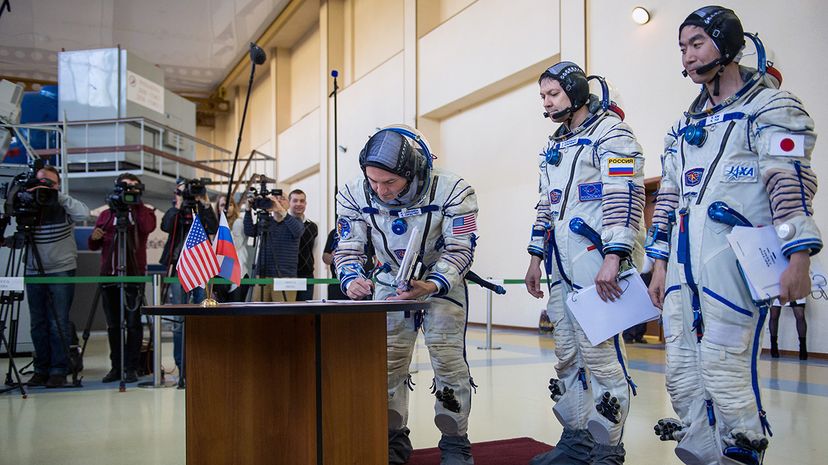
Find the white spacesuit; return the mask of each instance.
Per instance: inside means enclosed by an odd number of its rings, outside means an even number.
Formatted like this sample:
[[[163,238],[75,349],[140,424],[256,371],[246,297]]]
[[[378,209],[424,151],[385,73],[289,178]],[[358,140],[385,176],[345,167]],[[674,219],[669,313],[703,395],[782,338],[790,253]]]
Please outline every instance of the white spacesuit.
[[[357,277],[363,277],[364,247],[370,233],[382,268],[376,276],[374,299],[384,299],[397,293],[395,279],[412,233],[419,235],[412,242],[421,254],[421,268],[413,278],[436,284],[438,292],[426,298],[432,305],[424,315],[393,312],[387,315],[387,335],[389,415],[389,463],[405,463],[411,450],[407,426],[409,389],[413,389],[408,373],[418,329],[422,328],[434,371],[432,391],[437,397],[435,404],[435,423],[443,435],[439,445],[443,456],[442,465],[472,464],[467,431],[473,383],[465,356],[465,336],[468,300],[464,276],[472,264],[478,208],[474,188],[455,174],[431,168],[431,154],[424,139],[409,128],[392,127],[380,131],[371,138],[360,156],[361,167],[374,166],[406,178],[409,186],[393,202],[383,202],[365,178],[358,178],[341,188],[337,200],[339,243],[335,253],[335,262],[344,292]]]
[[[712,108],[705,108],[710,97],[705,89],[665,137],[662,181],[645,253],[654,259],[667,260],[663,319],[667,362],[666,385],[679,420],[664,419],[655,427],[657,436],[680,441],[675,451],[684,463],[701,465],[741,463],[760,464],[770,431],[761,403],[756,366],[759,355],[767,304],[754,305],[726,238],[732,225],[775,226],[786,256],[804,249],[816,254],[822,246],[811,203],[818,182],[809,162],[815,139],[813,122],[796,96],[778,89],[779,80],[765,70],[764,50],[756,37],[749,36],[757,46],[760,70],[739,67],[745,87]],[[682,26],[697,25],[713,37],[722,56],[733,56],[744,46],[743,30],[734,12],[720,7],[706,7],[691,14]]]
[[[589,115],[580,126],[571,130],[565,124],[559,128],[540,155],[540,199],[536,207],[537,215],[528,249],[531,255],[544,258],[548,275],[553,282],[549,287],[548,312],[554,324],[555,352],[559,361],[555,367],[559,380],[550,380],[550,388],[555,404],[553,411],[564,427],[564,433],[555,450],[535,458],[531,464],[610,464],[623,463],[622,431],[629,408],[630,394],[634,387],[626,365],[623,341],[617,336],[593,347],[565,304],[566,296],[574,290],[593,285],[606,254],[614,253],[638,261],[643,255],[640,228],[645,200],[642,150],[629,126],[622,121],[622,113],[609,99],[605,83],[599,77],[604,93],[602,100],[589,93],[587,78],[578,66],[566,61],[554,66],[541,76],[540,82],[547,78],[558,80],[574,106],[588,105]]]

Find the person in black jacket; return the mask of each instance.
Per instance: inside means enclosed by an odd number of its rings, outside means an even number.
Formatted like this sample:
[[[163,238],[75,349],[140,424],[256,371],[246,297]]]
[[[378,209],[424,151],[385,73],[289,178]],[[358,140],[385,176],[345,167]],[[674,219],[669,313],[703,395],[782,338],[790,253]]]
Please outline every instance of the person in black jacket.
[[[169,234],[163,249],[160,262],[167,270],[167,276],[176,276],[176,266],[181,250],[193,221],[193,214],[198,215],[199,219],[208,235],[214,235],[218,229],[218,220],[206,196],[206,190],[202,193],[191,188],[192,184],[184,179],[179,179],[177,184],[175,193],[174,206],[166,211],[161,223],[161,230]],[[170,303],[200,303],[207,297],[204,288],[196,288],[188,293],[184,292],[180,284],[176,283],[169,286]],[[174,347],[174,356],[175,362],[181,373],[182,361],[182,327],[180,323],[180,317],[176,317],[178,323],[173,325]]]

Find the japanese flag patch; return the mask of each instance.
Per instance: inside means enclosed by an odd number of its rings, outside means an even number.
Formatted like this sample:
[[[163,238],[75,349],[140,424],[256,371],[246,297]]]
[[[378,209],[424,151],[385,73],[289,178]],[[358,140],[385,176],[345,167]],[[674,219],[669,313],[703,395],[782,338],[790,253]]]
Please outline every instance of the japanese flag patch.
[[[622,176],[626,177],[630,177],[634,175],[635,161],[633,158],[609,158],[607,163],[608,169],[608,175],[612,177],[618,177]]]
[[[769,147],[769,155],[776,156],[803,157],[805,156],[805,138],[804,134],[796,134],[784,132],[777,132],[772,134]]]

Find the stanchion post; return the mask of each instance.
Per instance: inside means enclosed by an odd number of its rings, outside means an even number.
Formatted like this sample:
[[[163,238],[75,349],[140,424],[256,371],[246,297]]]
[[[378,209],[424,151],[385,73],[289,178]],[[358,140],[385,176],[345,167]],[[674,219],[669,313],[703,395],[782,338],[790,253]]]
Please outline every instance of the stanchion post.
[[[159,315],[154,315],[151,335],[153,351],[153,380],[150,382],[142,382],[137,385],[142,388],[155,388],[170,387],[174,384],[163,382],[161,362],[162,356],[161,329],[162,319]],[[152,306],[158,306],[162,305],[163,301],[161,294],[162,284],[162,276],[159,274],[153,274],[151,283],[152,291]]]
[[[478,347],[478,349],[483,350],[500,350],[502,347],[493,347],[492,342],[492,329],[493,307],[493,301],[492,297],[493,291],[489,289],[485,289],[486,293],[486,344],[482,347]],[[492,280],[491,277],[487,277],[488,282]]]

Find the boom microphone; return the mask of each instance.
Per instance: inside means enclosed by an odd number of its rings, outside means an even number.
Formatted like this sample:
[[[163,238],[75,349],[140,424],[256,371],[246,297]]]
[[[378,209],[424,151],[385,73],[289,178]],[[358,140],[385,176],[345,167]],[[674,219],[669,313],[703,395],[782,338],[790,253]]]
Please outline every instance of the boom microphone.
[[[543,112],[543,114],[544,118],[559,119],[571,113],[572,111],[571,107],[554,113],[550,115],[551,114],[547,112]]]
[[[251,42],[249,50],[250,58],[253,63],[257,65],[262,65],[266,60],[266,55],[262,48],[261,48],[255,43]]]

